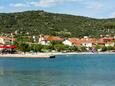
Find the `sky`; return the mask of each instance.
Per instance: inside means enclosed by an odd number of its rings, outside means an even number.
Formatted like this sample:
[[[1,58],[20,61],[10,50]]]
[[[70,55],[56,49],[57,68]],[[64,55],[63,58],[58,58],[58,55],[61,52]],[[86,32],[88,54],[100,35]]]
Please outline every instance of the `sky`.
[[[55,13],[68,14],[84,16],[95,18],[115,18],[115,0],[0,0],[0,13],[6,13],[19,12],[31,10],[43,10],[49,12]]]

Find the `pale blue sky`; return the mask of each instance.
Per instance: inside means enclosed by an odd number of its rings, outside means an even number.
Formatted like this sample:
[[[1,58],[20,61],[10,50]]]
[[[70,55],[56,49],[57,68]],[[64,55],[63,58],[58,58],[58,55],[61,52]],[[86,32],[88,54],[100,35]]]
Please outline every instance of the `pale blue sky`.
[[[0,0],[0,13],[7,12],[18,12],[30,10],[44,10],[48,12],[60,13],[76,15],[86,16],[96,18],[115,18],[115,0]]]

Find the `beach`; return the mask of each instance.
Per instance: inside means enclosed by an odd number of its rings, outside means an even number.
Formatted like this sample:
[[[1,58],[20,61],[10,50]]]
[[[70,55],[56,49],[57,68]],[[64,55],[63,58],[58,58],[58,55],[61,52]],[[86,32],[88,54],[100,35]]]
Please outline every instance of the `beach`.
[[[88,52],[66,52],[68,53],[58,52],[54,53],[50,52],[51,53],[28,53],[14,54],[0,54],[0,58],[3,57],[10,58],[14,57],[13,58],[17,57],[20,58],[49,58],[51,56],[63,55],[67,55],[78,54],[85,54],[83,55],[88,54],[93,54],[91,55],[100,54],[115,54],[115,52],[100,52],[96,53]]]
[[[12,57],[15,58],[13,57],[26,58],[49,58],[50,56],[61,55],[64,53],[22,53],[20,54],[0,54],[0,57]]]

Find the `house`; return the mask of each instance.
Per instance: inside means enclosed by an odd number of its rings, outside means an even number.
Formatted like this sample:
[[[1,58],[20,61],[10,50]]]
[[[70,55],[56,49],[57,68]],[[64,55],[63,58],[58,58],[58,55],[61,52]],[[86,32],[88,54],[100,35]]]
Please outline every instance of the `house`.
[[[106,42],[111,42],[115,40],[115,38],[100,38],[99,41],[101,42],[108,43]]]
[[[96,39],[94,38],[83,38],[79,39],[75,38],[70,38],[66,40],[62,43],[69,46],[74,46],[72,45],[78,46],[91,47],[96,44]]]
[[[40,35],[39,38],[38,43],[42,45],[48,45],[49,43],[47,40],[48,36],[46,36]]]
[[[5,42],[3,38],[0,38],[0,45],[6,44],[5,43]]]
[[[10,45],[13,44],[13,42],[17,39],[13,38],[4,36],[0,36],[0,50],[7,49],[12,49],[17,47],[14,45]]]
[[[105,45],[106,47],[111,46],[113,46],[111,47],[115,46],[115,43],[112,42],[109,42],[105,43]]]
[[[57,42],[61,42],[65,39],[55,36],[50,36],[46,35],[44,36],[40,35],[39,38],[39,42],[37,43],[44,45],[48,45],[53,41]]]
[[[111,42],[115,40],[115,38],[111,38],[113,37],[109,38],[102,38],[103,42]]]
[[[99,39],[97,44],[99,45],[108,47],[109,46],[115,46],[115,43],[113,42],[115,39],[115,38],[101,38]]]
[[[63,38],[62,38],[54,36],[49,36],[49,38],[48,36],[46,40],[51,42],[52,41],[56,41],[61,42],[65,39]]]
[[[78,46],[79,45],[79,41],[78,40],[80,39],[74,38],[68,38],[67,40],[63,41],[63,43],[64,45],[73,46],[73,45]]]
[[[97,45],[104,46],[105,46],[105,42],[104,42],[103,38],[100,38],[99,40],[98,38]]]
[[[7,45],[11,44],[17,39],[13,38],[4,36],[0,36],[0,44]]]
[[[65,45],[72,46],[73,45],[71,41],[67,40],[63,41],[64,46]]]
[[[91,42],[82,42],[81,45],[85,47],[92,47],[93,45],[93,43]]]
[[[94,47],[92,46],[96,45],[97,40],[94,38],[81,38],[80,41],[81,45],[85,47]]]

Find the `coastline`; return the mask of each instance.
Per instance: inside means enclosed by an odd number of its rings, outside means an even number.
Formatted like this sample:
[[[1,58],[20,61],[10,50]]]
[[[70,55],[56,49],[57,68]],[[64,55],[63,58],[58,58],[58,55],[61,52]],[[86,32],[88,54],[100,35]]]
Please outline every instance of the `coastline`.
[[[55,53],[34,53],[33,55],[33,53],[19,54],[0,54],[0,58],[4,57],[5,58],[50,58],[50,56],[64,55],[76,55],[74,54],[79,55],[88,55],[92,54],[90,55],[104,54],[115,54],[115,52],[100,52],[96,53],[88,52],[72,52],[66,53],[59,52]]]

